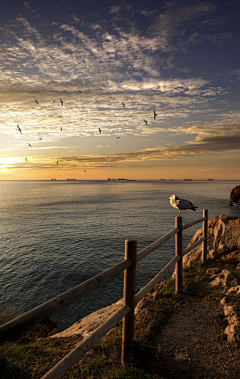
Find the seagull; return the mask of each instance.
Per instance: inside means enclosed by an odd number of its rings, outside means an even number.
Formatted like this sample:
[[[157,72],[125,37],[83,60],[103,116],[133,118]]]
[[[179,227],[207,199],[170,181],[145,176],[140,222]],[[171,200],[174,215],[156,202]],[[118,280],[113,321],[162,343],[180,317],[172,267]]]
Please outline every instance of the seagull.
[[[33,146],[29,143],[27,144],[31,147]]]
[[[179,217],[181,214],[181,210],[192,209],[190,210],[196,211],[196,208],[199,208],[195,206],[189,201],[184,199],[182,199],[173,194],[169,199],[170,199],[170,204],[171,204],[173,208],[179,209]]]
[[[84,172],[87,172],[85,169]]]
[[[58,162],[58,160],[56,164],[57,166]]]
[[[39,139],[40,140],[42,140],[41,136]]]
[[[25,157],[25,161],[27,161],[27,157]]]
[[[80,89],[79,92],[80,93],[81,93]]]
[[[155,111],[156,110],[153,111],[154,115],[154,121],[156,119],[157,115]]]
[[[55,103],[55,100],[52,102]]]
[[[60,100],[63,107],[63,102],[61,98]]]
[[[99,128],[99,132],[101,135],[101,131],[102,131],[100,127]]]
[[[117,139],[121,138],[119,137],[119,136],[115,138]]]
[[[125,104],[122,102],[123,107],[125,108]]]
[[[62,127],[60,129],[62,132]]]
[[[148,122],[144,119],[145,124],[148,125]]]
[[[21,134],[22,134],[21,130],[18,124],[17,126],[20,133]]]
[[[35,101],[38,105],[38,102],[35,98]]]

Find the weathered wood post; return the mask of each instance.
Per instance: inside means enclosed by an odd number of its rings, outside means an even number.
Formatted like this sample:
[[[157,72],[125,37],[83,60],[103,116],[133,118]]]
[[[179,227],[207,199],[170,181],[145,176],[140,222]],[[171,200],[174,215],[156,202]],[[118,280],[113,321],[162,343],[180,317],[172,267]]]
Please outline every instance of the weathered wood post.
[[[123,318],[122,337],[122,346],[121,365],[132,363],[133,338],[134,332],[134,317],[135,295],[136,269],[136,262],[137,244],[136,240],[131,239],[125,241],[125,259],[129,259],[132,261],[132,265],[124,271],[124,279],[123,302],[123,306],[129,306],[132,310]]]
[[[175,238],[175,256],[180,256],[180,260],[176,263],[175,268],[176,277],[175,280],[175,294],[178,294],[182,292],[183,283],[182,276],[182,218],[181,216],[177,216],[176,218],[175,216],[175,228],[179,228],[180,229],[178,233],[176,233]]]
[[[203,237],[207,237],[206,238],[203,243],[202,256],[202,262],[206,262],[207,258],[207,254],[208,236],[208,211],[207,209],[203,209],[203,217],[207,219],[204,221],[203,222]]]

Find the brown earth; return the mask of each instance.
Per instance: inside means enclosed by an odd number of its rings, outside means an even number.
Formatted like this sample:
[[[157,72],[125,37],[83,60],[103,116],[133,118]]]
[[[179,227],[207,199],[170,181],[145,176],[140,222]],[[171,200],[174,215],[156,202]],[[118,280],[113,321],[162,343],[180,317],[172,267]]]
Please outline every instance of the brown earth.
[[[225,378],[232,379],[240,379],[240,347],[238,341],[229,343],[224,332],[228,324],[224,316],[223,307],[220,302],[225,295],[227,288],[210,288],[209,283],[212,279],[206,275],[200,275],[188,281],[187,286],[182,294],[173,296],[175,310],[169,320],[162,329],[157,339],[157,344],[155,352],[154,373],[150,377],[154,379],[186,379],[190,378],[221,379]],[[234,254],[229,254],[207,262],[205,266],[206,270],[213,267],[230,270],[240,283],[240,271],[236,269],[238,262],[232,260]],[[239,299],[235,298],[234,303],[239,306]]]

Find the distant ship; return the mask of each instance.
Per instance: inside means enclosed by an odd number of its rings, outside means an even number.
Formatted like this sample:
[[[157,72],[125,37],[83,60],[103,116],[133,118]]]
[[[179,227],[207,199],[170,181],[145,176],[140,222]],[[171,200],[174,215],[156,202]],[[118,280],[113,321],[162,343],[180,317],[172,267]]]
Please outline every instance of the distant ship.
[[[117,180],[115,179],[107,178],[109,179],[107,180]]]
[[[184,179],[184,181],[192,181],[192,179]]]
[[[55,181],[57,180],[53,178],[50,180]]]
[[[75,181],[77,179],[67,179],[67,181]]]
[[[213,181],[215,179],[208,179],[208,181]]]

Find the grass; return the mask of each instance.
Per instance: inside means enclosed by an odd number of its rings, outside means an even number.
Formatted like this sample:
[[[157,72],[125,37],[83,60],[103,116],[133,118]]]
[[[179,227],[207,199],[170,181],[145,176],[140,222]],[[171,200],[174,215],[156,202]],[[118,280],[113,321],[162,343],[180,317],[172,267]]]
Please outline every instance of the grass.
[[[134,378],[142,379],[152,377],[155,365],[155,350],[161,330],[165,325],[175,310],[179,301],[184,302],[187,296],[202,296],[203,289],[199,287],[199,282],[194,281],[197,276],[205,275],[205,265],[201,263],[184,268],[183,293],[180,297],[174,295],[175,289],[175,279],[169,279],[157,286],[157,291],[149,294],[144,300],[144,306],[139,311],[135,320],[133,355],[133,360],[132,365],[126,366],[121,366],[121,358],[122,332],[121,328],[122,322],[118,323],[115,328],[89,351],[81,360],[70,369],[64,377],[66,379],[117,379]],[[72,350],[78,341],[78,336],[71,339],[43,339],[41,325],[36,325],[33,329],[27,332],[20,338],[0,346],[0,363],[1,379],[21,379],[32,378],[36,379],[40,378],[68,353]],[[4,320],[7,316],[11,318],[15,313],[10,309],[1,312],[0,315],[5,313]],[[216,319],[221,321],[222,315],[216,315]],[[220,334],[219,339],[224,340],[224,333]]]

